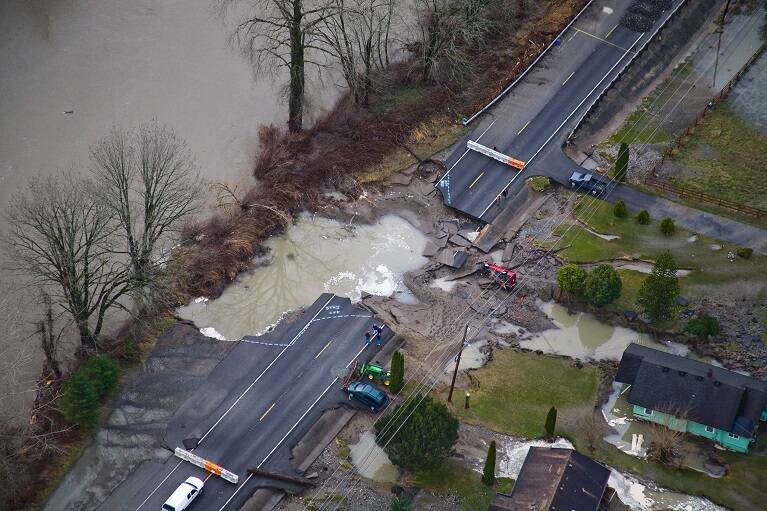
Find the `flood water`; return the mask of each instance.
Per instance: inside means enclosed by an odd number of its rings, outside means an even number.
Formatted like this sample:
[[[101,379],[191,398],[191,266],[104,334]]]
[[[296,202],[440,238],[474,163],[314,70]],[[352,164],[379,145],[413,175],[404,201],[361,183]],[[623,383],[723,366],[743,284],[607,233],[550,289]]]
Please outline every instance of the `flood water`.
[[[622,327],[615,327],[602,322],[590,314],[582,313],[571,314],[565,307],[553,302],[544,302],[539,305],[542,311],[553,321],[557,328],[546,330],[520,341],[520,347],[530,350],[540,350],[547,353],[563,355],[582,360],[600,360],[604,359],[619,360],[626,347],[633,342],[681,355],[687,355],[689,351],[684,345],[673,343],[659,343],[653,340],[651,336]]]
[[[400,475],[399,470],[390,460],[385,452],[375,441],[375,435],[369,431],[362,432],[357,443],[349,445],[351,462],[357,470],[360,475],[367,478],[378,482],[387,483],[393,483],[397,481]]]
[[[45,177],[70,168],[87,171],[89,147],[117,124],[126,128],[155,119],[170,126],[187,141],[206,180],[250,187],[253,183],[250,172],[256,147],[259,124],[284,124],[287,110],[278,85],[269,79],[254,81],[250,65],[227,43],[234,19],[222,20],[214,10],[215,0],[4,0],[0,2],[0,202],[5,207],[13,195],[30,177]],[[32,381],[40,371],[42,356],[36,346],[22,367],[16,367],[21,381]],[[314,112],[329,104],[337,94],[334,85],[308,88]],[[4,297],[24,285],[7,271],[0,269],[0,292]],[[19,343],[29,343],[26,335],[0,337],[0,352],[20,350]],[[23,298],[26,323],[33,324],[39,312],[29,295]],[[31,392],[17,392],[12,407],[22,407],[31,397]],[[0,215],[0,233],[7,228]],[[65,359],[72,349],[63,348],[62,355]],[[0,268],[5,266],[0,251]]]
[[[633,510],[654,511],[668,510],[679,511],[724,511],[724,509],[704,498],[683,494],[659,487],[650,487],[642,483],[634,477],[611,468],[608,485],[616,491],[616,497],[624,504]],[[572,444],[567,439],[559,438],[551,443],[541,440],[526,440],[505,436],[499,449],[498,476],[517,479],[530,447],[544,447],[573,448]]]
[[[402,280],[403,274],[423,266],[428,260],[421,255],[426,242],[425,236],[402,217],[388,215],[371,225],[352,226],[325,218],[304,215],[282,236],[268,240],[267,245],[271,250],[270,262],[239,276],[236,282],[229,286],[219,298],[211,301],[197,300],[178,310],[179,316],[193,321],[200,329],[211,328],[224,338],[232,340],[262,332],[280,319],[285,312],[309,305],[324,291],[359,300],[363,292],[381,296],[391,296],[406,290]],[[215,336],[212,330],[206,330],[207,335]]]

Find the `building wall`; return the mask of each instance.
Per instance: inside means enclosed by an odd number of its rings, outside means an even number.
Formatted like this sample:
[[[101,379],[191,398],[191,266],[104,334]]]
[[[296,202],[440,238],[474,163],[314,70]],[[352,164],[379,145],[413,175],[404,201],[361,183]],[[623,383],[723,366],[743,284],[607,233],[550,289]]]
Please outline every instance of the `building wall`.
[[[671,428],[678,431],[685,432],[713,440],[724,447],[737,452],[746,453],[752,440],[745,437],[735,435],[736,439],[727,432],[698,423],[693,421],[676,418],[668,414],[663,413],[656,410],[650,410],[649,414],[644,407],[633,405],[633,411],[634,415],[645,420],[651,421]]]

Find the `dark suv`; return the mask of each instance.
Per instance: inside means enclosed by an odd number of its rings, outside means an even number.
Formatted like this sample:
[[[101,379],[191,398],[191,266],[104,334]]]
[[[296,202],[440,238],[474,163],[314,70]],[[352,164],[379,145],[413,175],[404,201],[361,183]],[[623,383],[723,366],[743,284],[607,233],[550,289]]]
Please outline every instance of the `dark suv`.
[[[571,188],[598,196],[604,193],[607,189],[607,182],[591,174],[585,174],[578,172],[574,172],[571,176],[569,180]]]
[[[388,397],[385,393],[369,383],[361,381],[350,383],[347,389],[349,400],[353,398],[368,407],[373,411],[377,411],[385,407],[388,402]]]

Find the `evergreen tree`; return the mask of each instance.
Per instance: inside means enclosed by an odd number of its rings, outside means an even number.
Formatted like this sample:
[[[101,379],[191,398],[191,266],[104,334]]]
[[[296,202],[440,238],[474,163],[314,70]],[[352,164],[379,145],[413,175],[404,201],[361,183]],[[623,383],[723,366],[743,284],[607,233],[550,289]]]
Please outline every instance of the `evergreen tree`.
[[[620,296],[622,286],[622,282],[619,274],[612,266],[603,264],[588,273],[585,282],[584,291],[584,295],[592,305],[598,306],[602,306],[612,302]]]
[[[685,328],[686,332],[696,337],[705,338],[719,334],[721,329],[719,321],[715,318],[706,314],[701,314],[689,321]]]
[[[675,301],[680,291],[678,279],[676,275],[677,265],[671,253],[666,251],[657,258],[651,272],[641,285],[638,295],[637,303],[652,322],[667,320],[673,317]]]
[[[622,142],[619,149],[617,157],[615,163],[615,179],[618,181],[623,182],[627,174],[628,169],[629,157],[629,148],[628,143]]]
[[[651,220],[649,212],[647,210],[643,210],[638,213],[636,218],[638,223],[641,225],[645,225],[649,224]]]
[[[416,394],[414,397],[397,406],[393,412],[380,418],[375,424],[377,444],[386,446],[385,450],[394,463],[411,472],[433,469],[439,467],[449,455],[458,437],[458,421],[449,411],[445,405],[428,396],[424,398],[421,394]]]
[[[549,410],[546,417],[545,426],[545,431],[547,439],[551,439],[554,437],[554,433],[556,425],[557,417],[557,410],[553,405]]]
[[[392,356],[391,363],[391,378],[389,386],[392,393],[397,394],[401,391],[404,385],[404,355],[398,351],[395,351]]]
[[[620,218],[628,218],[629,213],[624,201],[617,201],[614,206],[613,211],[615,217]]]
[[[103,355],[99,355],[90,359],[81,370],[92,382],[95,390],[99,398],[103,397],[111,392],[116,388],[119,376],[119,367],[117,361],[110,357]]]
[[[495,483],[495,476],[496,454],[496,443],[493,439],[490,443],[483,471],[482,481],[485,485],[489,486],[493,486]]]
[[[83,370],[77,370],[70,377],[64,385],[61,404],[63,413],[67,421],[74,423],[87,428],[95,425],[98,417],[98,411],[99,403],[97,390],[95,388],[93,382]]]

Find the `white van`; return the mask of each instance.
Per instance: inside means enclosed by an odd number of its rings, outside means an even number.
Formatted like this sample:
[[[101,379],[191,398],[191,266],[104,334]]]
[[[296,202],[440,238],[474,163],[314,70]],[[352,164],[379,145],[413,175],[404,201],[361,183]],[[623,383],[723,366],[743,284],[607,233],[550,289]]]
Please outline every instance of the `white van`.
[[[173,493],[162,506],[162,511],[181,511],[187,508],[192,501],[199,495],[205,482],[195,477],[188,477]]]

